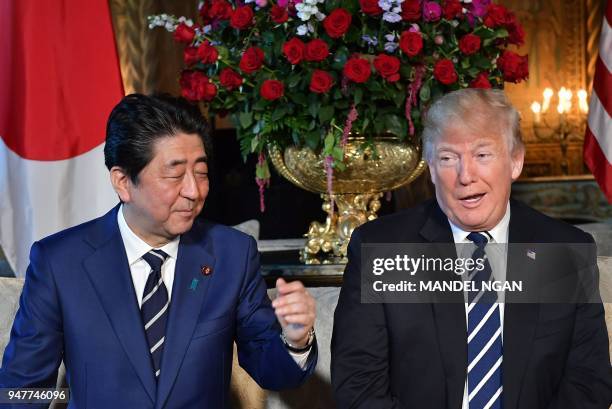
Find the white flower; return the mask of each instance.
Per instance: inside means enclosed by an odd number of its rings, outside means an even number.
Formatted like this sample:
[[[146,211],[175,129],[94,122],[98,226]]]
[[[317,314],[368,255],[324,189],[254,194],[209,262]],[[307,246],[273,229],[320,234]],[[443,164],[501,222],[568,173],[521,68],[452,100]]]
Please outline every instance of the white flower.
[[[186,26],[191,27],[193,26],[193,21],[190,19],[185,18],[187,17],[182,16],[178,18],[178,22],[180,23],[184,23]]]
[[[392,23],[396,23],[402,20],[402,16],[397,13],[389,12],[388,11],[383,14],[383,20]]]
[[[297,35],[302,36],[306,35],[308,33],[308,29],[307,25],[303,24],[297,27]]]
[[[375,46],[378,44],[378,40],[375,38],[368,35],[363,35],[361,39],[369,45]]]
[[[390,53],[394,52],[398,47],[398,43],[391,42],[387,42],[384,46],[385,51],[389,52]]]
[[[387,41],[392,42],[395,40],[396,36],[394,33],[390,33],[392,34],[387,34],[384,36]]]
[[[392,1],[390,0],[379,0],[378,4],[380,8],[386,11],[390,10],[392,6]]]

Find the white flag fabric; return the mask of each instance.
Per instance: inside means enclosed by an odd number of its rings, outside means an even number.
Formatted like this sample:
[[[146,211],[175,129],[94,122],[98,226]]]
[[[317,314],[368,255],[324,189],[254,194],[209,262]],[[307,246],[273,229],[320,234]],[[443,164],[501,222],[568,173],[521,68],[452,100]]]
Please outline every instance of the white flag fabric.
[[[24,276],[29,260],[29,250],[32,243],[45,236],[101,215],[119,201],[111,188],[103,156],[106,118],[123,93],[108,2],[104,0],[0,0],[0,125],[0,243],[10,265],[18,276]]]
[[[608,200],[612,204],[612,84],[612,0],[608,0],[602,26],[598,58],[593,83],[593,88],[589,108],[589,113],[584,145],[584,159]]]

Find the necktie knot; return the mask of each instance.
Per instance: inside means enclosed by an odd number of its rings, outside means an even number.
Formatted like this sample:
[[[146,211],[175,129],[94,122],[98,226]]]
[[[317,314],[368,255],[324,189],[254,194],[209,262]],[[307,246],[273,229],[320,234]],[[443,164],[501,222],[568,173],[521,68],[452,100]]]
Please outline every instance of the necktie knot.
[[[467,239],[475,243],[479,248],[484,248],[488,242],[488,240],[487,236],[479,232],[472,232],[468,234]]]
[[[161,272],[161,267],[163,263],[168,256],[164,251],[160,250],[152,249],[141,257],[150,265],[151,269],[155,272]]]

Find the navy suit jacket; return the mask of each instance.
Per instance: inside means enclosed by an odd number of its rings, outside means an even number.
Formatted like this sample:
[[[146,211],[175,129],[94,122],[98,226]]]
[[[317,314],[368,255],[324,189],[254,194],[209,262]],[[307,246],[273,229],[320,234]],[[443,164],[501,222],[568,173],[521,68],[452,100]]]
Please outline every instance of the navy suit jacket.
[[[458,292],[456,302],[365,304],[361,302],[361,243],[455,243],[448,220],[435,201],[429,201],[413,209],[381,218],[360,227],[352,235],[343,285],[336,310],[331,350],[332,354],[331,377],[339,409],[406,409],[410,408],[461,409],[467,370],[467,332],[463,294]],[[503,348],[503,409],[608,409],[612,398],[612,377],[604,312],[601,302],[585,303],[509,303],[507,297],[504,309]],[[510,201],[509,243],[536,243],[593,243],[592,237],[577,228],[550,218],[516,201]],[[527,281],[550,269],[541,259],[533,264],[520,244],[508,251],[507,280]],[[569,276],[576,276],[572,261],[564,258],[556,261],[560,276],[564,269]],[[456,257],[453,244],[451,257]]]
[[[310,356],[307,369],[303,371],[288,353],[279,336],[280,330],[259,271],[258,253],[254,239],[231,228],[198,220],[180,240],[160,375],[156,384],[140,313],[122,240],[117,223],[117,206],[105,216],[53,235],[34,244],[19,307],[0,371],[0,387],[55,387],[58,367],[64,359],[71,396],[69,408],[103,408],[157,409],[166,408],[228,408],[233,349],[233,341],[237,342],[239,362],[261,387],[269,389],[298,387],[312,371],[316,363],[316,345]],[[212,273],[204,276],[201,271],[204,266],[211,267]]]

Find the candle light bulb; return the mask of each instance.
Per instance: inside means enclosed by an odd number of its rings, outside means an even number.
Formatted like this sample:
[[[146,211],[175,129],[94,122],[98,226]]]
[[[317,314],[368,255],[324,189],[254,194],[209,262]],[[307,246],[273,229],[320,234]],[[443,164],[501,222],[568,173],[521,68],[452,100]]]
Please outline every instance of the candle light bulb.
[[[539,123],[541,118],[540,119],[541,107],[540,103],[534,101],[531,105],[531,109],[534,115],[534,121],[535,123]]]
[[[577,94],[579,102],[579,104],[578,102],[580,112],[585,113],[587,113],[589,108],[588,106],[587,99],[587,94],[586,90],[582,89],[580,89]]]
[[[551,99],[554,94],[553,90],[550,88],[545,88],[543,95],[544,98],[543,101],[541,112],[546,112],[549,108]]]

